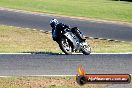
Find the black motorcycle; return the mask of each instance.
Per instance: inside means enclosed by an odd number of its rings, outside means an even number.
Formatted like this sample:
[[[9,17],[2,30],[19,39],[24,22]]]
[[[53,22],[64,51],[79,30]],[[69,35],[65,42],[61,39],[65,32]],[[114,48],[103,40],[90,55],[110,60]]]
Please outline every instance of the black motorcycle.
[[[85,40],[87,39],[85,38],[80,38],[75,34],[72,32],[70,32],[72,31],[68,29],[70,28],[67,28],[61,31],[61,35],[59,41],[57,41],[61,50],[66,54],[68,55],[73,53],[74,51],[74,53],[77,52],[81,52],[86,55],[89,55],[91,52],[91,48],[90,47]],[[76,32],[77,30],[78,34],[79,32],[82,37],[83,35],[77,27],[74,28],[75,29],[76,28]]]

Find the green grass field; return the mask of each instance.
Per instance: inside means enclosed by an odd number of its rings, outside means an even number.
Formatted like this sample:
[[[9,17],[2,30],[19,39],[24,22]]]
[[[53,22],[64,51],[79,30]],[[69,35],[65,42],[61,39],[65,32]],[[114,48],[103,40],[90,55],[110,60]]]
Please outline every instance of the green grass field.
[[[123,21],[132,22],[132,3],[130,2],[121,1],[109,0],[0,0],[0,7],[4,7],[18,9],[31,11],[40,12],[48,13],[53,14],[65,15],[70,16],[85,17],[90,18],[101,19],[110,20]]]
[[[0,26],[0,51],[1,53],[24,52],[37,52],[54,53],[62,53],[62,52],[59,47],[57,43],[56,42],[52,40],[51,33],[46,34],[39,31],[28,30],[23,28],[17,29],[19,28],[14,27],[2,26]],[[117,53],[128,52],[132,52],[132,42],[117,42],[104,40],[88,39],[87,41],[90,45],[92,48],[92,52],[99,53]]]

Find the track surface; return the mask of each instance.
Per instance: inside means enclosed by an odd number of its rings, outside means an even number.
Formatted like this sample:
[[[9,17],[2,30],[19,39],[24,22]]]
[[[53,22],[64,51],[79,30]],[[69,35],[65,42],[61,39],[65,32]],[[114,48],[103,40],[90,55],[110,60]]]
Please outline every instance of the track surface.
[[[102,55],[104,54],[90,55],[89,56],[83,55],[57,55],[39,54],[21,55],[17,55],[13,54],[15,55],[0,55],[0,76],[26,76],[47,75],[76,75],[77,73],[77,69],[79,65],[82,65],[88,74],[100,73],[105,74],[111,74],[109,73],[118,74],[131,74],[132,72],[132,54],[111,54]],[[132,83],[130,84],[107,84],[109,85],[105,88],[132,88]]]
[[[132,72],[132,54],[112,55],[91,55],[87,56],[83,55],[58,55],[38,54],[32,54],[30,55],[0,55],[0,76],[17,76],[46,75],[76,75],[78,66],[81,65],[85,68],[88,73],[101,73],[105,74],[110,73],[108,74],[113,73],[118,74],[116,73],[131,74]],[[0,10],[0,24],[16,26],[21,27],[35,28],[44,30],[51,31],[49,24],[50,19],[54,18],[58,19],[64,23],[69,24],[71,24],[71,26],[78,26],[87,36],[94,37],[103,38],[107,38],[126,41],[132,41],[132,27],[127,25],[120,25],[109,23],[102,23],[87,21],[80,20],[67,18],[44,15],[43,16],[30,14],[21,13],[8,11],[2,10]],[[132,84],[122,84],[120,85],[113,85],[106,87],[109,88],[115,88],[119,87],[120,88],[132,88]]]
[[[132,72],[132,54],[106,54],[102,55],[104,54],[86,55],[57,55],[39,54],[32,54],[28,55],[0,55],[0,76],[13,76],[32,75],[76,75],[78,66],[81,65],[85,68],[88,73],[101,73],[105,74],[112,73],[119,74],[117,73],[131,74]]]
[[[29,14],[18,12],[8,11],[4,10],[0,10],[0,24],[16,26],[20,27],[24,27],[40,29],[44,30],[51,31],[50,24],[49,26],[49,22],[52,18],[56,18],[60,20],[60,22],[67,23],[65,24],[69,24],[73,27],[74,26],[78,26],[81,30],[82,31],[83,31],[85,35],[92,37],[102,38],[111,39],[127,41],[132,41],[132,26],[130,25],[121,25],[109,23],[100,23],[96,22],[73,19],[62,17],[50,16],[45,14],[41,15]]]
[[[110,73],[117,74],[131,74],[132,72],[132,54],[110,54],[101,55],[101,54],[85,56],[87,55],[61,55],[35,54],[31,54],[29,55],[0,55],[0,76],[37,76],[43,75],[41,76],[48,75],[76,75],[77,73],[77,68],[81,65],[82,65],[88,74],[102,73],[103,74],[112,74]],[[108,84],[106,88],[132,88],[132,83],[128,84]]]

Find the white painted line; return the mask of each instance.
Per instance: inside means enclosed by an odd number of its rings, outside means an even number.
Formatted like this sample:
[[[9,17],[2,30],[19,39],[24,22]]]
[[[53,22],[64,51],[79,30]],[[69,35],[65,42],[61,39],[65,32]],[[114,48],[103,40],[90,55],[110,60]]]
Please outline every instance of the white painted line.
[[[35,31],[38,29],[31,29]]]
[[[94,39],[94,37],[90,37],[88,38]]]
[[[120,42],[124,42],[126,41],[122,41]]]
[[[84,53],[73,53],[70,55],[79,55],[77,54],[81,55]],[[64,55],[62,54],[67,55],[65,53],[59,53],[57,54],[61,54]]]
[[[41,30],[39,31],[41,32],[45,32],[47,31]]]
[[[103,54],[101,55],[110,54],[132,54],[132,52],[127,52],[129,53],[92,53],[89,55],[94,55]],[[1,56],[2,54],[5,55],[11,54],[9,55],[14,54],[24,54],[22,55],[27,54],[33,54],[31,53],[0,53]],[[84,55],[81,53],[73,53],[70,55],[74,55],[77,54]],[[57,53],[60,54],[64,54],[65,56],[65,53]],[[52,55],[52,54],[51,53],[51,55]],[[54,54],[53,53],[53,55],[54,55]]]
[[[0,78],[5,78],[10,77],[12,76],[0,76]]]
[[[120,40],[113,40],[118,42]]]
[[[6,25],[0,24],[0,26],[4,26]]]
[[[0,24],[2,26],[14,27],[20,29],[30,29],[32,28],[26,28],[22,27],[12,26]],[[51,33],[53,31],[48,31],[40,30],[40,32],[47,32]],[[36,31],[38,29],[32,29],[32,30]]]
[[[24,28],[27,29],[31,29],[29,28]]]
[[[23,75],[19,76],[0,76],[0,78],[15,77],[24,77],[22,76],[27,77],[32,77],[30,76],[35,77],[75,77],[77,75]],[[131,75],[132,77],[132,74],[128,74]]]
[[[15,27],[13,26],[8,26],[11,27]],[[6,26],[6,25],[5,24],[5,26]]]
[[[30,53],[0,53],[1,56],[2,54],[5,55],[11,54],[9,55],[14,54],[24,54],[22,55],[27,54],[32,54]]]
[[[28,75],[31,76],[39,76],[37,77],[41,76],[52,77],[58,77],[71,76],[77,76],[75,75]]]
[[[22,27],[15,27],[19,29]]]
[[[77,75],[22,75],[20,76],[0,76],[1,78],[14,77],[24,77],[22,76],[27,77],[32,77],[30,76],[35,77],[73,77]]]
[[[103,40],[105,38],[100,38],[98,39]]]
[[[125,53],[90,53],[94,55],[99,54],[132,54],[132,52],[127,52]]]
[[[111,41],[113,39],[107,39],[105,40]]]
[[[90,55],[96,55],[101,54],[103,55],[108,54],[112,54],[110,55],[115,54],[113,55],[120,54],[132,54],[132,52],[128,52],[124,53],[90,53]],[[83,56],[83,53],[73,53],[70,55],[80,54],[81,55],[82,54]],[[64,54],[65,56],[65,53],[58,53],[60,54]]]

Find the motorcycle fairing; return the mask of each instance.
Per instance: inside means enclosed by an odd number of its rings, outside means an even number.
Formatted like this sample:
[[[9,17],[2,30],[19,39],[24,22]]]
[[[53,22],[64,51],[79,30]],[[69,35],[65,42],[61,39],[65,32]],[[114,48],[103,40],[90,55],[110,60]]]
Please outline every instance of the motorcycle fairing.
[[[78,50],[80,47],[79,43],[80,45],[80,41],[78,37],[72,33],[71,32],[67,32],[64,34],[65,36],[66,37],[71,41],[73,45],[75,50]]]

